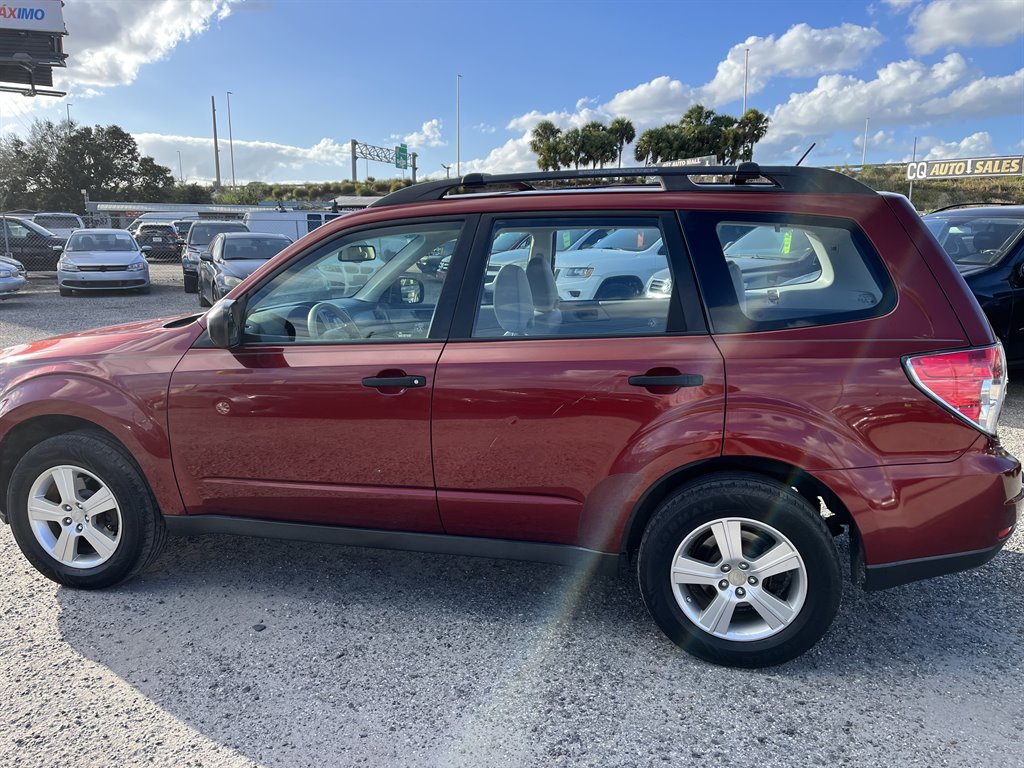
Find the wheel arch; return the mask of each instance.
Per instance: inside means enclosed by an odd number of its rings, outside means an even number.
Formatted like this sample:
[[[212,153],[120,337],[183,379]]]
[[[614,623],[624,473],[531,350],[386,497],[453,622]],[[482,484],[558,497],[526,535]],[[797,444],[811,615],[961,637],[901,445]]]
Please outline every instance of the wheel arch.
[[[670,494],[690,481],[724,472],[739,471],[761,476],[777,481],[795,489],[797,493],[816,508],[822,499],[831,514],[825,521],[833,535],[841,534],[843,525],[848,526],[851,537],[851,556],[855,561],[859,554],[859,537],[854,519],[838,495],[822,481],[798,467],[777,460],[759,457],[722,456],[678,468],[662,476],[641,496],[632,509],[623,532],[621,550],[630,558],[635,556],[648,523],[660,503]]]

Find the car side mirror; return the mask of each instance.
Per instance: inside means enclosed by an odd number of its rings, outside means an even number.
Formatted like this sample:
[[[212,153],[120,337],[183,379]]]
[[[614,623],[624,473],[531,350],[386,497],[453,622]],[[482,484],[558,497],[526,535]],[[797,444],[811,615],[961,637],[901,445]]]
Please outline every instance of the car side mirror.
[[[141,247],[141,249],[140,249],[142,253],[147,253],[151,251],[152,251],[152,247],[148,245],[146,245]]]
[[[376,254],[374,246],[362,244],[364,245],[351,245],[343,247],[338,256],[338,261],[343,262],[362,262],[376,259]]]
[[[202,251],[199,256],[200,260],[207,262],[212,262],[213,260],[212,254],[208,251]]]
[[[207,329],[212,342],[217,348],[230,349],[241,345],[243,324],[244,302],[232,299],[222,299],[206,314]]]
[[[409,277],[401,277],[392,286],[388,295],[388,304],[393,306],[402,304],[407,305],[416,305],[422,303],[424,296],[424,287],[422,282],[417,279]]]
[[[52,251],[60,252],[64,250],[64,246],[62,245],[51,245],[50,247]]]

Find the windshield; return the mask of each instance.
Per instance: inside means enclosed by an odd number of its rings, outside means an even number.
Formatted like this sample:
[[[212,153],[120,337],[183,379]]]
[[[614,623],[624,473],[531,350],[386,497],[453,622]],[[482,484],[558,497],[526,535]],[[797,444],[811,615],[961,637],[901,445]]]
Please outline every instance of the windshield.
[[[616,231],[599,240],[591,247],[597,249],[621,250],[638,252],[646,250],[654,245],[660,238],[660,230],[653,228],[623,228]]]
[[[75,229],[82,228],[82,223],[76,216],[60,215],[36,215],[33,220],[37,224],[48,229]]]
[[[509,250],[515,247],[524,237],[526,233],[513,231],[505,231],[495,237],[491,249],[492,253],[500,252]]]
[[[190,228],[188,237],[189,245],[196,246],[204,246],[209,244],[215,235],[224,232],[245,232],[249,230],[243,223],[196,223]]]
[[[235,238],[225,239],[223,250],[223,259],[228,260],[268,260],[278,253],[292,241],[286,238],[274,238],[254,237],[252,238]]]
[[[962,213],[955,215],[931,215],[923,220],[955,264],[962,266],[984,266],[994,264],[1000,260],[1018,240],[1024,230],[1024,215],[1002,216],[983,213],[968,216]]]
[[[71,252],[76,251],[80,252],[87,251],[109,251],[128,252],[137,250],[135,242],[128,232],[120,233],[97,233],[75,233],[68,241],[65,250]]]

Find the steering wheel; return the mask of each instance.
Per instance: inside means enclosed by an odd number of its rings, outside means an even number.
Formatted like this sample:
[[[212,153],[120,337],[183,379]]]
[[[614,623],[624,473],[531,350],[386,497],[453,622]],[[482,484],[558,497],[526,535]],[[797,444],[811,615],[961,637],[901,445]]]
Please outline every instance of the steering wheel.
[[[320,302],[311,307],[307,316],[307,325],[309,337],[316,339],[355,339],[362,338],[362,333],[348,314],[336,306],[328,302]]]

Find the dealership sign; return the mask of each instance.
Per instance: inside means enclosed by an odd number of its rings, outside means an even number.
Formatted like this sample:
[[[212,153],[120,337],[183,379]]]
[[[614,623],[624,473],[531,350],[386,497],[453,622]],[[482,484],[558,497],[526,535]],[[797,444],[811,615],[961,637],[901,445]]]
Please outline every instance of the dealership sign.
[[[62,16],[62,5],[61,0],[25,0],[21,2],[15,1],[8,4],[0,4],[0,30],[20,30],[64,34],[66,30]]]
[[[922,180],[1001,176],[1017,176],[1024,175],[1024,156],[964,158],[945,160],[919,161],[908,163],[906,179],[911,180]]]

